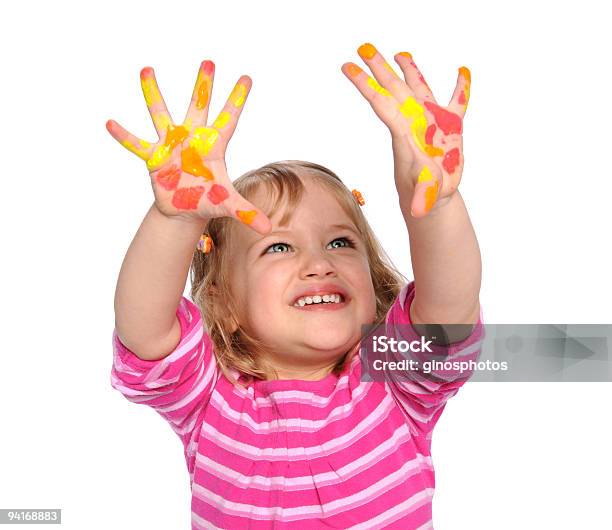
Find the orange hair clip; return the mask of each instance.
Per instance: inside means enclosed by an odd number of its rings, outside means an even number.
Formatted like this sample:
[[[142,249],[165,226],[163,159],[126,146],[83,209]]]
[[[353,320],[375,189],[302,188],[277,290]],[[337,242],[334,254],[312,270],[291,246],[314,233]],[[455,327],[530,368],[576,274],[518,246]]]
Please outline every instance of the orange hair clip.
[[[365,203],[365,201],[361,192],[356,189],[353,189],[352,192],[353,195],[357,201],[360,206],[363,206]]]
[[[210,252],[214,246],[212,238],[207,234],[202,234],[197,244],[197,249],[201,251],[201,252],[205,254]]]

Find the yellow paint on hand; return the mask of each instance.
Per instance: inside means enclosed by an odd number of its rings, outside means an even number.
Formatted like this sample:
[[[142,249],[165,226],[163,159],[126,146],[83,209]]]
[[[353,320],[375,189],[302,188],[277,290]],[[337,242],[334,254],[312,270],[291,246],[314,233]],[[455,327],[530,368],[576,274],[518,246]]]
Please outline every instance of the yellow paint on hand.
[[[422,152],[428,154],[426,148],[425,133],[428,126],[423,107],[410,95],[402,104],[399,109],[402,114],[411,121],[410,126],[413,137],[415,142]]]
[[[164,144],[157,147],[147,162],[147,168],[151,171],[157,169],[167,162],[170,158],[172,150],[169,146]]]
[[[213,180],[214,177],[211,171],[206,167],[197,151],[194,147],[189,147],[182,150],[181,155],[182,170],[196,176],[202,177],[206,180]]]
[[[226,111],[222,111],[218,116],[214,122],[213,124],[213,128],[218,130],[224,127],[229,121],[231,117],[231,114]]]
[[[153,105],[162,101],[161,95],[159,91],[158,87],[153,76],[146,76],[141,79],[141,84],[146,103],[149,108]]]
[[[229,98],[230,102],[236,107],[239,107],[243,105],[245,101],[247,92],[246,88],[242,83],[238,83],[234,88]]]
[[[159,113],[153,113],[152,118],[156,126],[156,130],[161,131],[167,130],[168,127],[173,125],[170,118],[167,114]]]
[[[409,59],[412,59],[412,55],[408,52],[399,52],[399,56],[400,55]]]
[[[380,94],[387,97],[391,96],[391,95],[388,90],[387,90],[380,85],[376,80],[370,77],[369,76],[367,83],[370,87]]]
[[[140,145],[136,145],[130,142],[130,141],[126,139],[122,141],[121,140],[121,144],[131,152],[135,154],[144,160],[147,160],[149,156],[149,151],[151,147],[151,144],[143,140],[139,140]]]
[[[385,68],[395,76],[393,77],[399,78],[398,74],[395,71],[386,61],[384,64],[384,66]]]
[[[199,127],[194,130],[193,137],[189,140],[189,145],[195,149],[200,156],[207,156],[219,136],[219,132],[213,128]]]
[[[423,167],[418,177],[418,183],[427,182],[433,180],[433,176],[430,170],[429,170],[428,166],[423,166]]]
[[[236,210],[236,214],[241,221],[246,224],[249,225],[252,223],[257,213],[255,210]]]

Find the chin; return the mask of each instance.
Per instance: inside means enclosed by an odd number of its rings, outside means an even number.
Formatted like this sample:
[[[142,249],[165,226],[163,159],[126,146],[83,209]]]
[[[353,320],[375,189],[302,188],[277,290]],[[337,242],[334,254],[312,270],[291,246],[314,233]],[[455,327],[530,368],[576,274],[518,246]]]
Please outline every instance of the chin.
[[[305,333],[299,338],[302,343],[313,349],[322,350],[343,350],[347,349],[358,340],[358,334],[356,337],[354,330],[343,332],[337,329],[330,329],[327,331],[309,333]]]

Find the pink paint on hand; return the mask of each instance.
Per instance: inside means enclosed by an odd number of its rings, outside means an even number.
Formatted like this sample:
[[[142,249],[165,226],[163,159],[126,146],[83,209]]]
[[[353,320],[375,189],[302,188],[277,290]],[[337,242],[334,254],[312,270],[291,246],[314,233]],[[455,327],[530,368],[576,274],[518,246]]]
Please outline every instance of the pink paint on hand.
[[[447,152],[443,160],[442,164],[445,170],[450,174],[454,172],[456,168],[459,163],[460,159],[459,148],[454,148]]]
[[[458,101],[460,104],[464,104],[466,103],[466,99],[464,90],[462,90],[459,96]]]
[[[433,145],[433,139],[436,129],[436,125],[434,124],[430,124],[427,129],[425,135],[425,140],[426,144],[431,145]]]
[[[425,100],[424,105],[434,116],[436,123],[446,135],[453,134],[460,134],[462,131],[462,120],[458,115],[447,110],[434,103]]]
[[[170,165],[159,170],[155,177],[156,182],[162,187],[168,191],[176,189],[182,173],[179,167],[174,165]]]
[[[208,199],[214,204],[216,205],[220,203],[229,197],[229,193],[225,187],[217,184],[214,184],[210,190],[207,194]]]
[[[153,76],[154,73],[152,67],[145,67],[141,70],[140,75],[141,79]]]
[[[202,72],[206,75],[210,76],[213,73],[214,69],[214,65],[212,61],[208,60],[207,60],[202,63]]]
[[[195,186],[197,187],[179,188],[174,194],[172,200],[172,205],[178,209],[183,210],[193,210],[197,209],[199,201],[204,192],[205,188],[201,186]]]

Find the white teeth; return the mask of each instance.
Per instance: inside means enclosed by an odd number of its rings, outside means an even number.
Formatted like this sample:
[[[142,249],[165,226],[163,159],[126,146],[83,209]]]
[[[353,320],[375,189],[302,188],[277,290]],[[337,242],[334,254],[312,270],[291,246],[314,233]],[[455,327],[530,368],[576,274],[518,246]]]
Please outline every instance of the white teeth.
[[[302,307],[306,305],[316,304],[321,303],[339,303],[341,298],[339,294],[327,294],[322,296],[320,295],[316,295],[303,297],[297,300],[294,306],[298,307]]]

